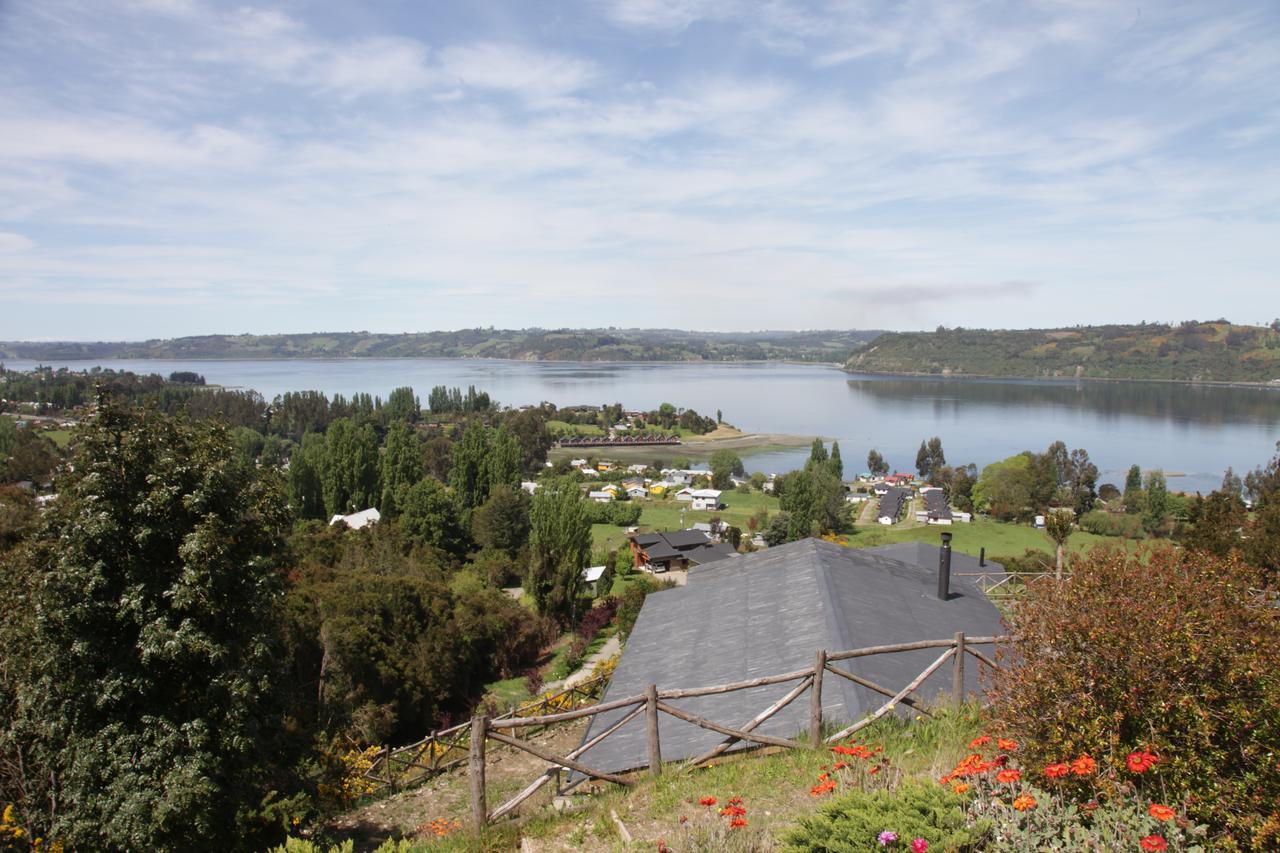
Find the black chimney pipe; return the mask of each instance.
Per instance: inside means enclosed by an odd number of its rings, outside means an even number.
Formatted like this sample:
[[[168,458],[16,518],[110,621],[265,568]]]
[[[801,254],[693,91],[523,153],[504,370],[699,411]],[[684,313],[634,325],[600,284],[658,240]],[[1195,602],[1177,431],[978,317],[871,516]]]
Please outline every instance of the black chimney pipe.
[[[941,535],[942,543],[940,554],[937,595],[939,600],[946,601],[949,597],[949,592],[951,557],[951,542],[952,534],[944,531]]]
[[[985,546],[980,548],[980,554],[979,563],[980,567],[986,567],[985,556]]]

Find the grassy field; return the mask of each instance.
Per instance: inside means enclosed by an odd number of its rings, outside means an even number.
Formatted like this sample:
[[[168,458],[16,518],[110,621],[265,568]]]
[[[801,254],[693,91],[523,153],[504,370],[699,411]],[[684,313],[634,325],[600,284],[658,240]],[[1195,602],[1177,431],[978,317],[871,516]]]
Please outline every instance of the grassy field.
[[[59,449],[65,450],[68,445],[71,435],[70,430],[60,429],[42,431],[40,434],[52,441]]]
[[[940,533],[944,531],[953,533],[952,547],[957,551],[976,556],[984,546],[988,556],[1021,555],[1028,549],[1039,550],[1049,554],[1054,552],[1053,543],[1045,533],[1028,525],[1011,524],[976,518],[970,524],[956,523],[949,527],[930,526],[912,523],[909,527],[901,523],[888,527],[876,524],[858,526],[856,533],[849,537],[848,544],[853,547],[874,547],[879,545],[909,541],[940,542]],[[1115,537],[1105,537],[1078,530],[1072,534],[1067,543],[1068,551],[1084,552],[1103,544],[1133,549],[1139,543]]]
[[[639,523],[643,530],[672,530],[688,528],[697,522],[706,522],[717,515],[727,523],[739,527],[746,535],[748,519],[763,507],[772,514],[778,511],[778,501],[770,495],[761,492],[741,493],[735,490],[725,492],[720,499],[727,507],[717,512],[707,511],[695,511],[689,508],[689,503],[672,499],[643,501],[644,509]],[[593,525],[593,547],[597,553],[619,547],[626,541],[625,528],[603,524]]]

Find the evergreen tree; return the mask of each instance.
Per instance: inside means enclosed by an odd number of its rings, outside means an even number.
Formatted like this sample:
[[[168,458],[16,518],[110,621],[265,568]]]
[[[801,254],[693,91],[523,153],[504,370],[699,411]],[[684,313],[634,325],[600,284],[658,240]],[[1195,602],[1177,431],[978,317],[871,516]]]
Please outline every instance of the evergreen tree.
[[[471,524],[472,537],[480,547],[500,550],[513,557],[528,541],[530,525],[529,510],[529,497],[524,491],[502,483],[491,489],[488,500],[473,512]]]
[[[487,471],[488,491],[500,485],[518,488],[521,481],[524,465],[522,448],[519,439],[503,425],[493,435],[487,461]]]
[[[1148,473],[1146,480],[1146,494],[1143,524],[1149,533],[1156,534],[1160,532],[1168,513],[1169,503],[1166,481],[1162,472],[1157,470]]]
[[[491,448],[488,433],[483,423],[478,419],[472,419],[467,425],[461,437],[452,447],[452,468],[449,481],[454,491],[460,506],[467,513],[484,502],[487,497],[490,483],[490,470],[489,456]]]
[[[35,633],[30,646],[32,681],[23,687],[22,715],[7,736],[38,745],[45,766],[28,772],[57,780],[56,809],[45,832],[70,847],[88,850],[214,850],[250,846],[248,819],[262,800],[270,773],[263,763],[279,718],[272,691],[277,679],[277,657],[272,639],[281,591],[280,555],[287,516],[277,480],[239,461],[224,427],[194,424],[148,411],[122,411],[107,404],[80,434],[73,468],[29,558],[39,582]]]
[[[324,468],[326,461],[325,436],[313,432],[303,435],[301,444],[291,455],[288,476],[288,489],[291,507],[300,519],[321,519],[325,517]]]
[[[873,448],[868,452],[867,461],[868,471],[874,476],[886,476],[889,472],[889,466],[885,459],[877,450]]]
[[[382,458],[382,489],[379,509],[384,516],[393,517],[397,511],[395,504],[397,496],[424,477],[422,446],[414,429],[406,420],[394,420],[387,433],[385,448]]]
[[[836,478],[843,481],[844,475],[844,468],[839,448],[838,441],[833,441],[828,462],[828,468]]]
[[[383,409],[384,414],[390,422],[402,421],[408,423],[416,423],[420,416],[421,406],[411,387],[398,387],[391,392]]]
[[[465,529],[460,520],[461,512],[454,498],[443,484],[430,477],[426,477],[406,489],[396,498],[399,514],[399,524],[414,541],[434,547],[451,554],[460,555],[466,550],[467,540]]]
[[[811,453],[808,461],[808,465],[820,465],[824,463],[828,460],[828,454],[821,438],[815,438],[811,446]]]
[[[339,418],[331,423],[326,433],[325,444],[325,462],[322,473],[326,509],[330,515],[348,513],[375,506],[380,497],[378,439],[370,424],[358,424],[353,418]]]
[[[1140,467],[1135,464],[1130,467],[1126,476],[1123,498],[1123,502],[1128,513],[1137,513],[1141,508],[1143,503],[1142,486],[1142,473]]]
[[[563,622],[572,622],[576,615],[574,609],[582,587],[581,573],[589,559],[591,544],[591,528],[584,497],[575,483],[562,480],[545,484],[534,496],[531,509],[530,562],[524,588],[533,598],[539,613],[552,616]]]

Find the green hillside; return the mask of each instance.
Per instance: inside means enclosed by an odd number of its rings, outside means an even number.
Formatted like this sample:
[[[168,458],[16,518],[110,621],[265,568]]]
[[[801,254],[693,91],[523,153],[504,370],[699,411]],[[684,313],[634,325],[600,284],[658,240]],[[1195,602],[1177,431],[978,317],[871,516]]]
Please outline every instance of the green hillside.
[[[825,331],[701,332],[638,329],[552,330],[539,329],[503,330],[477,328],[464,330],[395,334],[356,332],[265,335],[212,335],[140,342],[0,342],[0,358],[47,360],[121,358],[204,359],[230,358],[467,357],[559,361],[721,361],[776,360],[842,363],[856,347],[876,338],[879,332],[851,330]]]
[[[851,356],[845,368],[852,372],[1045,378],[1058,377],[1200,381],[1265,382],[1280,379],[1280,322],[1267,327],[1234,325],[1224,321],[1204,322],[1188,321],[1175,326],[1161,324],[1115,325],[1033,330],[938,329],[934,332],[886,333]]]

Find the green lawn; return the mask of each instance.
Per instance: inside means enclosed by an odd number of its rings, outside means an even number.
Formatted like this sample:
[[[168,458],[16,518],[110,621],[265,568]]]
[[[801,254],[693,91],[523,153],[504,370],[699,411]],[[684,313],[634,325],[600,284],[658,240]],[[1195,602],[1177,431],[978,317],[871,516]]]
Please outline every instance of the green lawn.
[[[60,429],[42,431],[40,434],[52,441],[59,449],[65,450],[68,445],[71,435],[70,430]]]
[[[546,423],[548,431],[554,435],[604,436],[605,432],[600,426],[592,424],[570,424],[566,422],[557,420],[551,420]],[[582,448],[575,448],[581,451]]]
[[[747,520],[762,508],[767,508],[771,514],[778,511],[780,502],[775,498],[762,492],[741,493],[735,490],[723,492],[721,500],[725,508],[716,512],[691,510],[688,502],[682,502],[672,499],[641,501],[644,507],[639,523],[643,530],[674,530],[687,528],[698,522],[706,522],[717,515],[727,523],[738,527],[747,535]],[[619,547],[626,541],[625,528],[604,524],[593,525],[593,549],[598,552]]]
[[[997,522],[976,517],[970,524],[957,523],[947,527],[920,525],[905,527],[901,524],[888,527],[877,524],[860,526],[848,542],[853,547],[874,547],[880,545],[908,541],[940,542],[940,533],[945,531],[953,533],[952,547],[957,551],[976,556],[984,546],[988,557],[1020,555],[1030,548],[1052,554],[1054,550],[1053,543],[1045,533],[1028,525]],[[1090,551],[1095,545],[1106,544],[1133,550],[1139,543],[1115,537],[1105,537],[1078,530],[1071,535],[1067,543],[1068,550],[1078,552]]]

